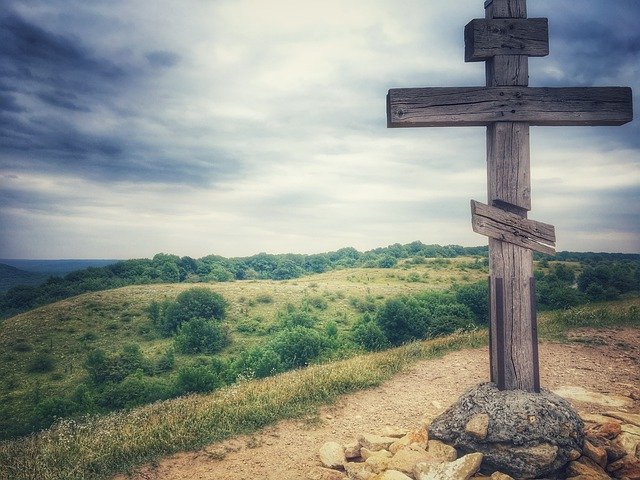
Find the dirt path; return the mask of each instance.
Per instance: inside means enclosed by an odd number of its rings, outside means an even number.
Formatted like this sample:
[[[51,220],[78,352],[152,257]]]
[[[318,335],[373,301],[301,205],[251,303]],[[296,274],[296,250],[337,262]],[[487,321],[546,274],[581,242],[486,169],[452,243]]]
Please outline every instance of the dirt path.
[[[454,401],[465,389],[488,379],[488,353],[486,349],[453,352],[440,359],[419,362],[406,372],[395,377],[378,388],[345,396],[336,405],[322,409],[319,418],[312,411],[308,421],[284,421],[250,436],[245,436],[209,446],[200,451],[177,454],[162,460],[158,465],[144,467],[131,478],[138,480],[237,480],[260,479],[295,480],[305,479],[308,471],[318,464],[317,451],[325,441],[350,442],[360,434],[377,432],[386,425],[414,429],[427,417],[433,417]],[[568,399],[581,412],[597,413],[615,409],[640,412],[640,329],[585,330],[571,333],[577,343],[567,344],[544,343],[540,345],[541,379],[543,387],[554,390],[568,385],[607,395],[605,400],[626,402],[625,407]]]

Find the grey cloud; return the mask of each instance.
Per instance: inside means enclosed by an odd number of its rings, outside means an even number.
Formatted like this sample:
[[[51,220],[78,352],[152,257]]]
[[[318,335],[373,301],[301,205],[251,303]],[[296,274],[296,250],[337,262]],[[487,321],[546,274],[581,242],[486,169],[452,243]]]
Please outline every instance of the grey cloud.
[[[51,32],[9,11],[0,16],[0,72],[3,78],[0,88],[0,153],[6,154],[3,163],[22,171],[30,169],[52,172],[67,172],[96,180],[115,181],[135,181],[207,185],[238,170],[238,163],[221,151],[201,153],[196,146],[189,146],[171,156],[162,152],[162,144],[148,144],[144,137],[144,131],[131,131],[115,128],[110,132],[94,131],[84,123],[85,116],[98,109],[105,109],[124,120],[135,115],[149,115],[148,111],[136,114],[126,98],[153,76],[156,69],[173,67],[180,59],[178,54],[163,49],[146,53],[146,64],[137,64],[131,61],[117,61],[98,55],[83,45],[81,40]]]
[[[155,67],[171,67],[177,64],[180,60],[180,56],[174,52],[166,51],[153,51],[146,54],[145,57],[148,60],[149,64]]]

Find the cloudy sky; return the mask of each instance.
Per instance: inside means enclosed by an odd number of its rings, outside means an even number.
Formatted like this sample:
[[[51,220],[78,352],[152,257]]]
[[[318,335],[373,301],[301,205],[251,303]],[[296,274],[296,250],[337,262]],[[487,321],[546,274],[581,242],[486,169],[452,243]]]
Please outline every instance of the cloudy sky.
[[[244,256],[259,253],[316,253],[352,246],[360,250],[419,240],[425,243],[483,245],[487,240],[471,231],[469,199],[486,201],[485,128],[386,129],[385,98],[388,88],[420,86],[471,86],[484,84],[484,64],[463,62],[463,27],[470,19],[483,17],[483,0],[185,0],[170,2],[159,0],[50,0],[0,1],[0,258],[134,258],[162,252],[199,257],[209,254]],[[556,225],[559,250],[640,252],[640,120],[621,127],[531,127],[532,218]],[[549,17],[550,57],[530,59],[530,86],[632,86],[635,112],[640,111],[640,1],[630,0],[528,0],[529,17]]]

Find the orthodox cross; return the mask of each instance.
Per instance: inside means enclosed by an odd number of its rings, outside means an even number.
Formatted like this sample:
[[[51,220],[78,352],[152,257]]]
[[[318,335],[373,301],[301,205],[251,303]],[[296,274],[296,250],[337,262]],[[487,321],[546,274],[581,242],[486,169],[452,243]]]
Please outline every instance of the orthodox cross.
[[[489,237],[490,378],[502,390],[519,389],[539,393],[538,345],[533,268],[533,251],[555,254],[555,231],[554,226],[526,218],[531,207],[530,184],[529,126],[621,125],[633,119],[631,89],[626,87],[558,88],[528,88],[528,56],[548,56],[548,22],[546,18],[527,18],[526,0],[488,0],[484,2],[485,18],[472,20],[465,28],[465,62],[486,61],[486,87],[446,88],[409,88],[389,90],[387,97],[387,127],[486,126],[488,190],[488,205],[471,200],[472,230]]]

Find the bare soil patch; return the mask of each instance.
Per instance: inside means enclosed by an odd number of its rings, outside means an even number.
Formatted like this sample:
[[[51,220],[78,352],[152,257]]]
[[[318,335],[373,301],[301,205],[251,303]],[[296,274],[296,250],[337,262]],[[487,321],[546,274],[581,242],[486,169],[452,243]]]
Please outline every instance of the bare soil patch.
[[[439,359],[419,362],[379,387],[346,396],[334,405],[309,414],[308,419],[280,422],[250,436],[243,436],[208,446],[199,451],[182,453],[165,458],[156,465],[145,466],[130,477],[118,476],[117,480],[173,480],[200,479],[233,480],[262,479],[292,480],[305,479],[308,471],[319,464],[317,452],[325,441],[348,443],[360,434],[380,431],[386,425],[410,429],[416,428],[425,417],[432,418],[456,400],[461,393],[475,384],[489,380],[488,352],[485,348],[453,352]],[[606,395],[626,397],[628,405],[619,409],[640,413],[640,329],[615,329],[581,329],[570,332],[571,344],[546,343],[540,344],[541,380],[543,387],[551,390],[570,385]],[[613,410],[611,406],[569,399],[579,412],[598,413]]]

